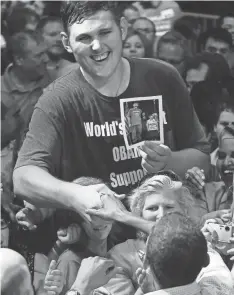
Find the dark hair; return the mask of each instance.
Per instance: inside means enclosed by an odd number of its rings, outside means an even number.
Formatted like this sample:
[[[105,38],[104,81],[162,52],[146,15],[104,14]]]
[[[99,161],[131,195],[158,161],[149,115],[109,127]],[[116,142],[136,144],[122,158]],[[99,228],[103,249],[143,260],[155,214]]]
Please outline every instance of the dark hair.
[[[12,61],[14,62],[15,61],[15,57],[24,57],[27,55],[28,49],[28,45],[29,41],[33,40],[34,41],[38,44],[42,43],[42,39],[41,35],[35,32],[27,31],[23,31],[25,32],[20,32],[15,34],[11,37],[9,38],[8,43],[9,56],[10,56]]]
[[[192,39],[196,37],[194,30],[199,28],[201,25],[201,21],[196,18],[191,19],[191,18],[187,16],[183,16],[174,22],[173,27],[174,30],[180,33],[187,39]]]
[[[230,78],[231,76],[231,72],[229,66],[227,62],[223,56],[217,53],[215,53],[204,52],[196,55],[187,59],[185,63],[185,68],[184,72],[183,77],[186,78],[187,72],[192,69],[197,69],[201,66],[202,62],[208,66],[208,71],[206,76],[205,79],[206,80],[214,81],[216,83],[222,83],[226,81],[226,79]]]
[[[12,10],[11,14],[9,14],[6,20],[7,26],[7,30],[9,35],[11,36],[19,32],[20,32],[24,31],[27,24],[32,18],[36,18],[38,22],[39,21],[39,17],[35,12],[28,8],[22,7],[16,7]]]
[[[68,31],[68,28],[75,23],[81,23],[85,20],[84,19],[96,13],[101,10],[103,10],[110,11],[113,15],[118,25],[122,16],[122,9],[118,2],[119,1],[78,1],[66,0],[68,1],[63,1],[61,8],[61,17],[65,30]]]
[[[169,213],[162,217],[153,228],[147,242],[146,257],[152,271],[162,289],[166,289],[189,284],[195,281],[196,277],[204,266],[207,266],[208,259],[207,248],[207,243],[203,234],[201,231],[199,226],[193,222],[190,218],[186,217],[179,213]]]
[[[133,27],[135,23],[140,20],[144,20],[149,22],[152,26],[153,28],[153,30],[156,34],[156,30],[155,23],[153,21],[146,17],[141,17],[137,18],[133,23],[132,25]]]
[[[146,38],[143,34],[137,31],[132,29],[133,28],[129,28],[127,34],[127,35],[123,43],[124,45],[126,41],[131,37],[137,35],[140,39],[144,47],[145,51],[145,56],[143,57],[147,58],[151,57],[151,53],[148,40]]]
[[[209,38],[213,38],[215,40],[221,41],[228,44],[231,48],[232,46],[232,36],[226,29],[218,27],[219,28],[213,28],[206,31],[202,33],[199,37],[197,41],[197,47],[202,50],[204,49],[206,43]]]
[[[218,22],[219,26],[222,26],[225,18],[233,18],[234,20],[234,13],[230,12],[228,13],[223,14],[219,17]]]
[[[42,31],[47,24],[51,22],[57,22],[62,23],[62,21],[59,17],[55,16],[44,16],[46,17],[42,17],[38,24],[37,29],[40,31]]]

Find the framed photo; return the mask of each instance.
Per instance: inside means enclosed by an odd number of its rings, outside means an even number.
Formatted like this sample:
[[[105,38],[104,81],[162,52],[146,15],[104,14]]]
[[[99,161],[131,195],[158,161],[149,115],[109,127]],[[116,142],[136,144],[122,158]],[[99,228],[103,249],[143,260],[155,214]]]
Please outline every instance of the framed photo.
[[[125,143],[127,150],[141,145],[145,140],[154,141],[160,143],[164,143],[164,122],[163,120],[164,116],[162,104],[162,96],[153,96],[151,97],[142,97],[122,99],[120,101],[120,106],[121,120],[123,127],[123,134]]]

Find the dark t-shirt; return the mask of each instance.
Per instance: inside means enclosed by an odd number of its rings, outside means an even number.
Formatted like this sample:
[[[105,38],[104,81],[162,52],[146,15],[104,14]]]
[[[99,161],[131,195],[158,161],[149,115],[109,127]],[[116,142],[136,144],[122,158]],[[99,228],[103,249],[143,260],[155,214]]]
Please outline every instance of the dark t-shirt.
[[[195,114],[186,88],[182,79],[174,68],[160,61],[149,59],[130,59],[131,75],[129,85],[125,92],[118,97],[106,97],[95,90],[83,77],[79,69],[73,71],[52,83],[36,105],[25,141],[19,154],[16,168],[27,165],[33,165],[43,168],[56,177],[66,181],[71,181],[81,176],[87,176],[98,177],[110,182],[114,191],[125,193],[143,177],[144,173],[141,164],[141,158],[136,148],[129,151],[125,148],[123,136],[123,128],[120,117],[120,99],[125,98],[142,97],[162,95],[163,107],[165,113],[164,124],[165,143],[173,150],[179,150],[189,148],[194,148],[209,154],[209,145],[205,139],[205,135]]]

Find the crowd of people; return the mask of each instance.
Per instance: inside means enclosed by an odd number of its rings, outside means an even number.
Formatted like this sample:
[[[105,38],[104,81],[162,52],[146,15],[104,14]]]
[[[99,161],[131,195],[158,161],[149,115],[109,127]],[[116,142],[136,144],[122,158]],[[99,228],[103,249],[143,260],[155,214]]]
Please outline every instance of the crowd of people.
[[[212,295],[230,295],[234,294],[234,100],[234,14],[228,13],[219,17],[216,26],[203,31],[197,22],[186,18],[177,3],[173,1],[124,2],[110,1],[6,1],[1,3],[1,173],[1,224],[0,275],[2,295],[104,295],[177,294]],[[162,34],[158,32],[154,20],[158,13],[174,10],[172,27]],[[138,147],[127,149],[123,136],[126,131],[121,116],[121,99],[131,99],[125,104],[124,117],[130,127],[129,140],[133,143],[142,141]],[[138,99],[159,96],[162,100],[162,114],[154,107],[145,109]],[[163,144],[151,139],[159,136],[159,120],[163,127]]]

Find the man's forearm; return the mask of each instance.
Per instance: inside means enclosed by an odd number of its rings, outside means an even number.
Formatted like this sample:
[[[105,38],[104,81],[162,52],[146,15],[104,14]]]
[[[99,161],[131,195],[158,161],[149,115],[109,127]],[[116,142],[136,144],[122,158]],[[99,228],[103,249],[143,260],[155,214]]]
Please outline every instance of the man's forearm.
[[[71,190],[73,186],[76,186],[76,191],[78,186],[77,184],[65,182],[58,179],[49,174],[49,173],[41,168],[34,166],[24,166],[16,169],[13,174],[14,192],[15,194],[28,202],[38,207],[43,207],[66,208],[71,210],[75,209],[73,205],[75,201]],[[79,200],[79,196],[76,196],[76,205]]]
[[[121,215],[116,216],[116,221],[120,222],[133,227],[146,233],[149,234],[151,230],[154,225],[154,222],[148,221],[140,217],[135,216],[130,212],[126,211],[122,213],[121,214]]]
[[[173,152],[171,158],[169,162],[164,169],[171,170],[178,174],[180,177],[184,178],[184,176],[188,169],[192,169],[191,168],[196,166],[205,171],[205,173],[208,173],[209,168],[210,164],[210,160],[209,155],[206,154],[196,149],[187,149],[179,151]]]

